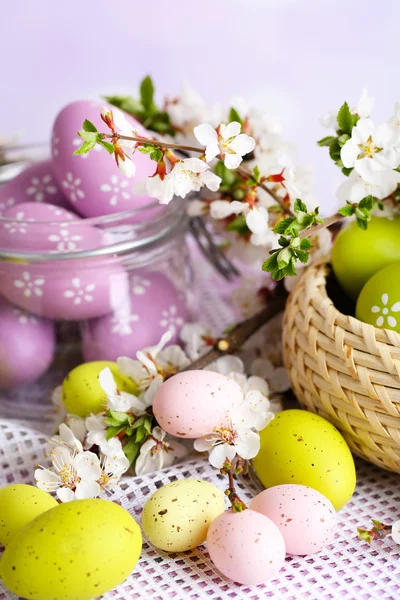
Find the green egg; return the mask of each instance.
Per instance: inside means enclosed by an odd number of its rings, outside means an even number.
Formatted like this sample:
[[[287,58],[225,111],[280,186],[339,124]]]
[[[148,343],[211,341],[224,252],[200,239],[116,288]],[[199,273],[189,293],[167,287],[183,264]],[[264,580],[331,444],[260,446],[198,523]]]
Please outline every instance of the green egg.
[[[400,261],[400,216],[392,220],[381,217],[372,217],[366,231],[359,228],[354,220],[339,233],[334,243],[332,251],[332,264],[334,272],[341,286],[352,299],[356,300],[361,290],[370,277],[384,267],[396,261]]]
[[[0,489],[0,544],[7,546],[14,535],[39,515],[59,505],[57,501],[49,494],[31,485],[21,484],[13,484]]]
[[[282,484],[299,484],[314,488],[330,500],[337,510],[348,502],[353,494],[356,482],[356,475],[354,461],[349,448],[341,434],[331,423],[314,413],[293,409],[278,413],[275,417],[260,434],[261,447],[259,453],[253,461],[254,469],[262,484],[267,488]]]
[[[6,549],[0,563],[0,575],[6,587],[18,596],[31,600],[90,600],[98,597],[116,587],[128,577],[135,567],[139,558],[142,546],[142,540],[140,528],[130,514],[120,506],[112,502],[99,499],[90,499],[61,504],[38,517],[13,537]]]
[[[62,397],[64,405],[69,413],[78,415],[84,417],[92,413],[98,413],[105,409],[106,401],[106,396],[99,382],[99,374],[104,368],[109,367],[114,376],[118,389],[133,394],[137,394],[137,387],[131,379],[120,374],[117,363],[106,361],[95,361],[80,365],[71,371],[64,380],[62,386]]]
[[[383,328],[395,331],[400,333],[400,262],[388,266],[380,270],[369,279],[361,291],[356,306],[356,316],[359,320],[373,325],[378,328]]]

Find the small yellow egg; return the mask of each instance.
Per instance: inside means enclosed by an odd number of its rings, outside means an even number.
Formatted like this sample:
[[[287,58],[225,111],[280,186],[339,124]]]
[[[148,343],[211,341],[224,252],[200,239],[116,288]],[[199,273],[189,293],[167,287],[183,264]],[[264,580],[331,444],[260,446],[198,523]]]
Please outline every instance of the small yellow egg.
[[[156,548],[171,552],[180,552],[192,549],[204,543],[206,539],[208,529],[212,521],[223,512],[225,507],[224,496],[220,490],[212,484],[203,480],[191,479],[185,479],[172,482],[156,491],[147,501],[143,509],[142,520],[143,530],[148,539]]]
[[[96,361],[82,364],[72,370],[65,378],[62,385],[62,397],[64,405],[69,413],[78,415],[84,417],[92,413],[95,414],[104,410],[106,403],[106,395],[99,383],[99,373],[108,366],[112,372],[117,386],[119,390],[134,394],[137,394],[137,388],[134,382],[130,378],[123,376],[120,372],[116,363],[107,361]]]
[[[268,488],[283,484],[298,484],[308,486],[317,490],[330,500],[337,510],[348,502],[353,494],[356,482],[356,475],[353,457],[347,444],[338,430],[329,422],[316,414],[302,410],[287,410],[277,414],[260,435],[261,446],[259,453],[253,461],[254,470],[264,486]]]
[[[7,545],[14,535],[39,515],[58,505],[57,501],[49,494],[31,485],[21,484],[13,484],[0,489],[0,544]]]

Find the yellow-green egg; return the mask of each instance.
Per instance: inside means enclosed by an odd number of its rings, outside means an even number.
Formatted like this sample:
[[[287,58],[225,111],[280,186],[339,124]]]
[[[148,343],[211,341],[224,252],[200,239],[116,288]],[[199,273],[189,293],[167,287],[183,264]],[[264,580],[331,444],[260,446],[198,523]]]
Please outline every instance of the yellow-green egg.
[[[104,368],[109,367],[113,374],[117,386],[119,390],[134,394],[137,392],[137,387],[131,379],[121,374],[116,363],[107,361],[96,361],[94,362],[84,363],[73,369],[65,378],[62,385],[62,397],[64,405],[69,413],[78,415],[83,417],[93,413],[101,412],[104,408],[106,404],[106,395],[99,383],[99,374]]]
[[[298,484],[308,486],[317,490],[330,500],[337,510],[348,502],[353,494],[356,482],[356,475],[353,457],[347,444],[340,432],[329,422],[316,414],[301,410],[287,410],[277,414],[274,419],[260,434],[261,447],[259,453],[253,461],[254,469],[258,477],[266,488],[283,484]]]
[[[352,299],[356,300],[361,290],[370,277],[382,268],[395,261],[400,261],[400,218],[389,219],[381,217],[372,217],[365,231],[358,227],[357,222],[353,221],[340,232],[336,238],[332,250],[332,267],[339,282],[343,288]]]
[[[90,600],[98,597],[122,583],[134,569],[139,558],[142,546],[142,540],[140,528],[130,514],[120,506],[109,501],[98,499],[90,499],[61,504],[38,517],[13,537],[6,549],[0,563],[0,575],[4,583],[12,592],[29,600]]]
[[[143,530],[150,543],[157,548],[170,552],[179,552],[192,549],[204,543],[206,539],[208,529],[212,521],[223,512],[225,507],[224,496],[220,490],[212,484],[203,480],[191,479],[185,479],[172,482],[156,491],[147,501],[143,509],[142,520]]]
[[[52,508],[58,505],[57,501],[49,494],[31,485],[21,484],[12,484],[0,489],[0,544],[7,546],[14,535],[39,515]]]

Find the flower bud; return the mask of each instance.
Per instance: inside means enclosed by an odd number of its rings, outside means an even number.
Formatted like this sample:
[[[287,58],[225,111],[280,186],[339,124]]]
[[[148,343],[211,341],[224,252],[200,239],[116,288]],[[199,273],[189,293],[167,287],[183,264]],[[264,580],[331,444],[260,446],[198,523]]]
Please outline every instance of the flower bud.
[[[115,127],[112,110],[105,106],[103,106],[101,110],[101,118],[110,129],[114,131]]]

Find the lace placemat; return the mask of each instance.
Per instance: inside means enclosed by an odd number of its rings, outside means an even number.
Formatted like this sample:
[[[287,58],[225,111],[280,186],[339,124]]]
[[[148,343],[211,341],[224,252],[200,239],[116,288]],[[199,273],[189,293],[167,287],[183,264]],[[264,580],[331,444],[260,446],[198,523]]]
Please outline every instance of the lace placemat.
[[[334,543],[315,556],[303,557],[288,557],[283,568],[276,579],[263,585],[251,587],[230,582],[220,575],[211,562],[205,546],[186,553],[169,555],[154,549],[145,540],[140,561],[131,576],[115,590],[102,597],[108,600],[164,599],[255,600],[269,598],[288,600],[329,600],[334,599],[357,600],[398,600],[400,596],[400,548],[389,538],[375,542],[370,546],[357,538],[356,527],[369,525],[370,518],[391,522],[400,516],[400,477],[363,462],[359,460],[357,489],[352,499],[339,513],[339,527]],[[31,483],[35,466],[44,460],[45,435],[16,422],[0,419],[0,487],[13,482]],[[201,457],[143,477],[125,477],[115,498],[140,522],[142,508],[147,498],[157,489],[173,480],[191,477],[206,479],[223,489],[223,478]],[[249,499],[262,488],[254,477],[238,482],[242,497]],[[0,600],[17,600],[0,583]]]

